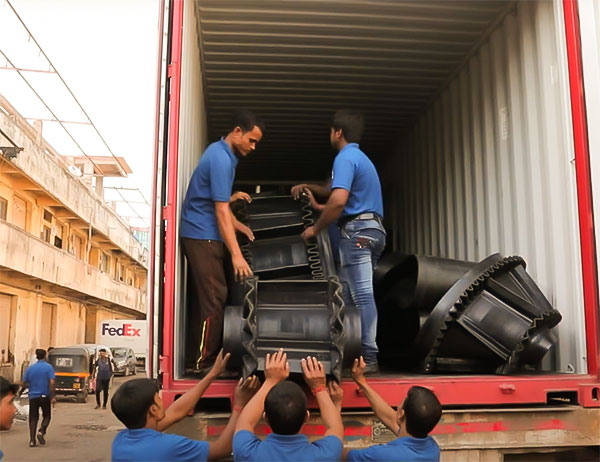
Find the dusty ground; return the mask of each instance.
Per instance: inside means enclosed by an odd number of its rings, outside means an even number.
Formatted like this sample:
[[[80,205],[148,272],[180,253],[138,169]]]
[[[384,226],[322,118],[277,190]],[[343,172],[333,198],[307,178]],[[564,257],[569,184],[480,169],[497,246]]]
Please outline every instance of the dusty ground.
[[[28,448],[28,425],[26,421],[16,420],[10,431],[0,432],[0,448],[4,453],[4,462],[39,461],[57,462],[80,461],[110,461],[110,450],[113,437],[124,427],[114,416],[110,410],[95,410],[95,395],[89,395],[87,404],[77,403],[71,398],[59,397],[56,406],[53,410],[51,422],[46,437],[47,445]],[[116,389],[126,379],[121,377],[115,377],[109,398]],[[144,377],[143,373],[138,372],[137,377]],[[24,400],[23,405],[28,401]]]

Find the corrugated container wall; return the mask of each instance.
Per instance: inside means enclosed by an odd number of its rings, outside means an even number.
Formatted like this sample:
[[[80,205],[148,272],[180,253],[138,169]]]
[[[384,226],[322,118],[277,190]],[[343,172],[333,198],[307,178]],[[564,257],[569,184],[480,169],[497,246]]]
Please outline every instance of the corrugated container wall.
[[[386,197],[388,214],[392,214],[398,251],[477,261],[496,251],[506,255],[522,255],[527,262],[529,271],[550,301],[564,316],[558,328],[559,352],[551,361],[562,371],[585,372],[585,348],[580,254],[566,59],[561,2],[518,2],[516,6],[477,48],[403,140],[393,161],[395,178],[386,178],[394,193]]]
[[[190,179],[200,156],[207,144],[207,124],[204,97],[203,81],[200,58],[201,58],[197,19],[194,2],[186,1],[184,7],[183,34],[181,68],[181,96],[178,156],[177,215],[176,223],[179,227],[182,205]],[[185,264],[182,252],[176,252],[176,265],[175,288],[175,328],[174,339],[184,339],[184,333],[183,328],[186,322],[186,310],[181,309],[185,304]],[[178,350],[183,346],[183,342],[175,342],[174,358],[177,358],[176,369],[181,374],[184,353]]]

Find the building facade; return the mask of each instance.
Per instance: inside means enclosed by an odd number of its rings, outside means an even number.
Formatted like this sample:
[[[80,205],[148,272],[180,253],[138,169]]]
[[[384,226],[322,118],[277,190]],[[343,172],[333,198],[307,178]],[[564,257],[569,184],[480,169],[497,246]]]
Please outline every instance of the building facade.
[[[147,252],[135,238],[130,228],[102,198],[102,170],[83,175],[73,161],[59,155],[42,139],[41,122],[30,126],[0,94],[0,375],[19,380],[37,348],[64,346],[80,343],[96,343],[99,323],[108,319],[145,319],[146,309]],[[118,170],[126,164],[120,157]]]

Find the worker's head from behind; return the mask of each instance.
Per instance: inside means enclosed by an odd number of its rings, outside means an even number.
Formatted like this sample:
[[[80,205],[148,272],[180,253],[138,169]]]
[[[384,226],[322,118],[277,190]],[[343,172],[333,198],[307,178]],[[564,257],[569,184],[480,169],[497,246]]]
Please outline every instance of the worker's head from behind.
[[[261,139],[265,130],[265,125],[261,118],[250,110],[244,109],[240,109],[233,114],[230,131],[227,136],[227,140],[232,147],[235,154],[240,157],[246,157],[255,150],[256,146]]]
[[[14,404],[14,400],[17,394],[18,386],[9,382],[5,377],[0,377],[0,430],[8,430],[11,428],[16,412],[16,408]]]
[[[310,415],[307,409],[307,401],[305,393],[296,383],[288,381],[282,381],[276,385],[270,390],[265,399],[265,418],[274,433],[282,435],[293,435],[298,433]]]
[[[46,357],[46,350],[42,349],[36,349],[36,352],[35,352],[37,360],[44,360]]]
[[[398,408],[396,416],[398,425],[405,428],[406,432],[410,435],[416,438],[425,438],[435,427],[441,418],[442,410],[442,406],[436,395],[430,390],[426,388],[418,386],[414,386],[410,388],[404,401]]]
[[[359,110],[343,109],[336,112],[331,123],[330,140],[332,147],[338,151],[348,143],[357,143],[361,140],[365,127],[364,117]]]
[[[127,381],[121,385],[111,399],[111,408],[116,417],[129,429],[138,429],[146,427],[155,428],[157,423],[164,419],[165,415],[163,404],[159,392],[158,384],[155,380],[144,378],[140,378]]]

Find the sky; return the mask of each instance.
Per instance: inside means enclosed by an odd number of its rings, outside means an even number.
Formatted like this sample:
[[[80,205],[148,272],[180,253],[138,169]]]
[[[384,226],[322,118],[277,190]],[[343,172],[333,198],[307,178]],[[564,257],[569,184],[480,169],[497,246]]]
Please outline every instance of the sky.
[[[133,171],[127,180],[112,180],[109,184],[140,188],[147,200],[151,198],[157,75],[158,63],[158,39],[159,0],[9,0],[12,5],[55,67],[79,101],[115,155],[124,157]],[[28,118],[45,111],[35,102],[28,89],[16,81],[15,71],[0,70],[0,91]],[[3,35],[0,31],[0,50],[10,52],[13,61],[21,60],[17,67],[40,65],[36,47],[15,28],[13,33],[7,26]],[[48,85],[47,99],[56,99],[60,118],[70,120],[81,118],[81,113],[67,96],[54,89],[60,87],[55,75],[30,73],[31,79],[39,79],[41,87]],[[84,147],[89,155],[104,155],[107,151],[96,136],[89,136],[89,144],[84,140]],[[8,18],[7,12],[12,13],[5,0],[0,0],[0,15]],[[44,124],[44,132],[50,136],[52,124]],[[92,130],[88,127],[72,126],[74,130]],[[5,62],[0,54],[0,66],[5,66]]]

